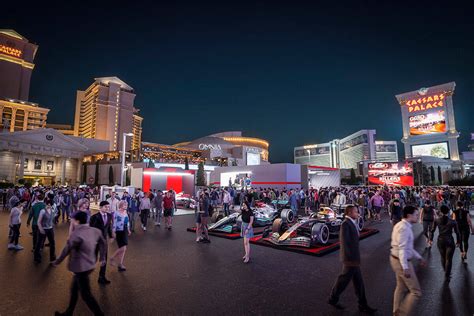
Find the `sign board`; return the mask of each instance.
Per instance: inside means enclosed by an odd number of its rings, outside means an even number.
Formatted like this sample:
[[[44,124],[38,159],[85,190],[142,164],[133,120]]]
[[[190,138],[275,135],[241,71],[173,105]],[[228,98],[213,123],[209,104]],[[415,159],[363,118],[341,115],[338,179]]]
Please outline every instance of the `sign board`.
[[[414,185],[413,168],[413,164],[410,162],[378,162],[374,163],[368,163],[368,178],[369,184],[376,185],[391,185],[412,186]]]

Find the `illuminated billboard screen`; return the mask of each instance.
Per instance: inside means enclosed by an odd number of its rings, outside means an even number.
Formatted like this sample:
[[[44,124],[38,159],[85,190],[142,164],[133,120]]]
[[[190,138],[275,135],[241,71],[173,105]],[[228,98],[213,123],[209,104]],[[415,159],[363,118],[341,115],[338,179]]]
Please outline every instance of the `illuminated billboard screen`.
[[[256,153],[252,153],[248,152],[247,155],[247,165],[260,165],[260,154]]]
[[[439,111],[416,115],[409,117],[409,121],[410,135],[424,135],[431,134],[442,133],[446,132],[446,126],[445,111],[440,109]]]
[[[391,185],[412,186],[414,185],[413,166],[411,162],[380,162],[376,163],[368,163],[368,178],[369,184],[376,185]]]
[[[440,143],[427,144],[419,145],[413,145],[412,148],[412,156],[416,157],[417,156],[432,156],[440,158],[449,158],[449,154],[448,145],[445,141]]]

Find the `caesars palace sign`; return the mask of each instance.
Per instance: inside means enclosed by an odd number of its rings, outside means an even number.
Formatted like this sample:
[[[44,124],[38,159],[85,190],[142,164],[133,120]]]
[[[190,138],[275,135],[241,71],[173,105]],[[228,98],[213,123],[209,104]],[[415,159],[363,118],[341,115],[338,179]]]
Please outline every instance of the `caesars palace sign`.
[[[14,48],[4,45],[0,44],[0,53],[2,53],[16,57],[20,58],[22,53],[22,51],[18,49]]]
[[[415,99],[410,100],[405,103],[408,108],[408,113],[422,111],[431,109],[443,107],[445,103],[444,98],[445,100],[445,95],[446,94],[442,93],[441,94],[437,94],[429,96],[425,96]]]

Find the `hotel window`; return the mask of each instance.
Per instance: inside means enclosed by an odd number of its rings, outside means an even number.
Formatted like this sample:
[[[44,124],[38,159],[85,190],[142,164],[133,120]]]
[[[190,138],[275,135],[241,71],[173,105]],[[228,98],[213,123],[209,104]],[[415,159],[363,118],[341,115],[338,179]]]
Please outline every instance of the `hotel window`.
[[[34,169],[37,170],[41,170],[42,168],[42,160],[37,160],[39,159],[35,160],[34,165]]]
[[[47,165],[46,167],[47,171],[53,171],[54,169],[54,161],[47,161]]]

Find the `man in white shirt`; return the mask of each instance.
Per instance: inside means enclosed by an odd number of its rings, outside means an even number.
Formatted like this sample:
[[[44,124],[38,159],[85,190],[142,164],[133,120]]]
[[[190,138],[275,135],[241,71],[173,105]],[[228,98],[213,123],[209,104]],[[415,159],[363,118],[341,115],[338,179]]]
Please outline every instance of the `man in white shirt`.
[[[414,248],[414,240],[412,228],[412,224],[417,223],[419,214],[417,208],[410,206],[406,206],[403,210],[403,219],[393,227],[391,239],[391,244],[390,263],[392,268],[395,273],[397,284],[394,294],[393,309],[393,315],[410,315],[415,305],[422,295],[421,289],[413,266],[412,260],[417,259],[421,260],[422,267],[426,265],[425,261],[419,253]],[[408,291],[407,295],[404,294]]]
[[[109,202],[110,208],[110,212],[116,212],[118,209],[118,203],[121,201],[117,198],[116,193],[117,192],[111,192],[111,197],[107,199],[108,204]]]

